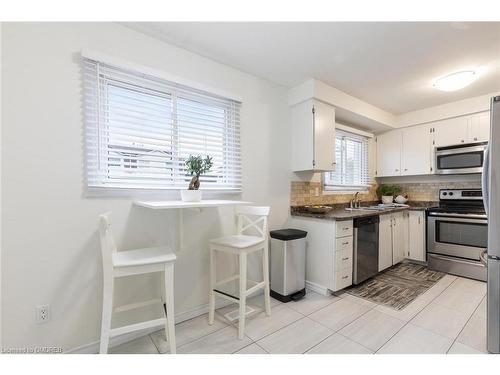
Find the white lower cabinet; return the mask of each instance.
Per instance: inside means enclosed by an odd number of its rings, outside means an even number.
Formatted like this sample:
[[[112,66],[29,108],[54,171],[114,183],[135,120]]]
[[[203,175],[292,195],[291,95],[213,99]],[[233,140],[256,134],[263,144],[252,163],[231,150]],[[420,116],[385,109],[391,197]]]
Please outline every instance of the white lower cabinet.
[[[336,237],[335,247],[334,282],[331,289],[334,291],[340,290],[352,285],[353,265],[352,259],[353,257],[353,220],[348,220],[346,221],[340,221],[336,222],[336,229],[335,233]]]
[[[346,268],[335,272],[334,279],[335,277],[333,291],[337,291],[345,288],[352,285],[352,267],[350,268]]]
[[[306,244],[306,277],[307,287],[319,292],[327,293],[328,290],[333,291],[337,291],[352,285],[353,261],[353,220],[338,221],[334,221],[312,218],[292,217],[289,222],[290,227],[307,231]]]
[[[290,218],[289,223],[290,227],[307,231],[306,244],[306,277],[307,287],[321,293],[325,294],[329,291],[337,291],[352,285],[353,265],[353,220],[335,221],[295,216]],[[379,230],[379,259],[378,270],[382,271],[402,261],[406,258],[419,261],[425,261],[425,216],[424,211],[401,211],[380,215]]]
[[[386,214],[388,215],[380,215],[379,230],[379,259],[378,270],[379,272],[391,266],[392,266],[392,215]]]
[[[393,220],[392,234],[393,234],[392,261],[392,265],[399,263],[406,258],[406,254],[408,250],[408,244],[407,240],[408,238],[405,234],[408,230],[408,219],[407,212],[403,211],[392,214]]]
[[[407,256],[409,259],[424,262],[426,261],[426,257],[425,244],[426,244],[425,237],[426,230],[425,225],[425,211],[409,211],[409,230],[408,232],[409,236],[409,240],[408,242],[409,246]]]
[[[352,247],[351,249],[341,250],[336,250],[335,253],[335,259],[334,270],[337,271],[343,270],[347,269],[352,270],[353,262],[353,252]]]
[[[384,215],[380,215],[379,232],[379,272],[404,260],[408,249],[408,233],[408,219],[407,212],[403,211]]]

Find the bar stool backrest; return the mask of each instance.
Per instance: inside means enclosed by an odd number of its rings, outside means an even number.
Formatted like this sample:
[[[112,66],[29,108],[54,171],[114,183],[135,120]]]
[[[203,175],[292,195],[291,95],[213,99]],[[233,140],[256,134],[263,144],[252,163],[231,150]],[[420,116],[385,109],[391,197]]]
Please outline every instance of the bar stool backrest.
[[[270,207],[266,206],[240,206],[236,208],[236,214],[238,218],[237,230],[237,234],[241,235],[246,234],[254,235],[256,234],[264,239],[268,238],[267,237],[268,227],[268,216],[270,211]]]
[[[109,218],[111,213],[108,212],[103,214],[99,215],[99,229],[101,249],[103,264],[103,270],[112,270],[112,256],[117,250],[115,243]]]

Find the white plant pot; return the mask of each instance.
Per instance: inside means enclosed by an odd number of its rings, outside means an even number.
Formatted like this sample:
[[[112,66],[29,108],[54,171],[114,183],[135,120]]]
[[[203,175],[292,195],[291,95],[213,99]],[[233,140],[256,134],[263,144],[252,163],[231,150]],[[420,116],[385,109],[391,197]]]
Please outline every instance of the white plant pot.
[[[181,197],[182,201],[187,202],[198,202],[202,200],[202,191],[200,190],[181,190]]]
[[[385,204],[389,204],[393,203],[393,196],[382,196],[382,203]]]

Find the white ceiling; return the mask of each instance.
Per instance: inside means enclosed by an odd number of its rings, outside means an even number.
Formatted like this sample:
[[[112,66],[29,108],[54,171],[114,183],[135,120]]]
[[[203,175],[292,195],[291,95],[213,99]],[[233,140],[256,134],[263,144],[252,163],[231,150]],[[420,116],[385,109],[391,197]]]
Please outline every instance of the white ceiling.
[[[270,23],[216,23],[198,22],[184,23],[160,22],[156,23],[125,23],[129,27],[230,66],[288,87],[292,87],[311,78],[317,79],[371,104],[395,114],[403,113],[500,90],[500,22],[494,23],[479,22],[473,23],[388,22]],[[469,87],[453,93],[440,92],[432,88],[433,79],[463,69],[479,69],[479,78]]]

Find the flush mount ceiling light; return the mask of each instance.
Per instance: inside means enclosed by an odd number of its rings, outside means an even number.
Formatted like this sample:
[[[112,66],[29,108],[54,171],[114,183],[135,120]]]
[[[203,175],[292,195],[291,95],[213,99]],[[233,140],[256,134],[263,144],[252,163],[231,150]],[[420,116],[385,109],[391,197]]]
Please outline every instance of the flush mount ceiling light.
[[[438,78],[433,85],[436,89],[447,92],[456,91],[461,89],[471,84],[477,77],[476,72],[471,70],[461,71],[457,72]]]

